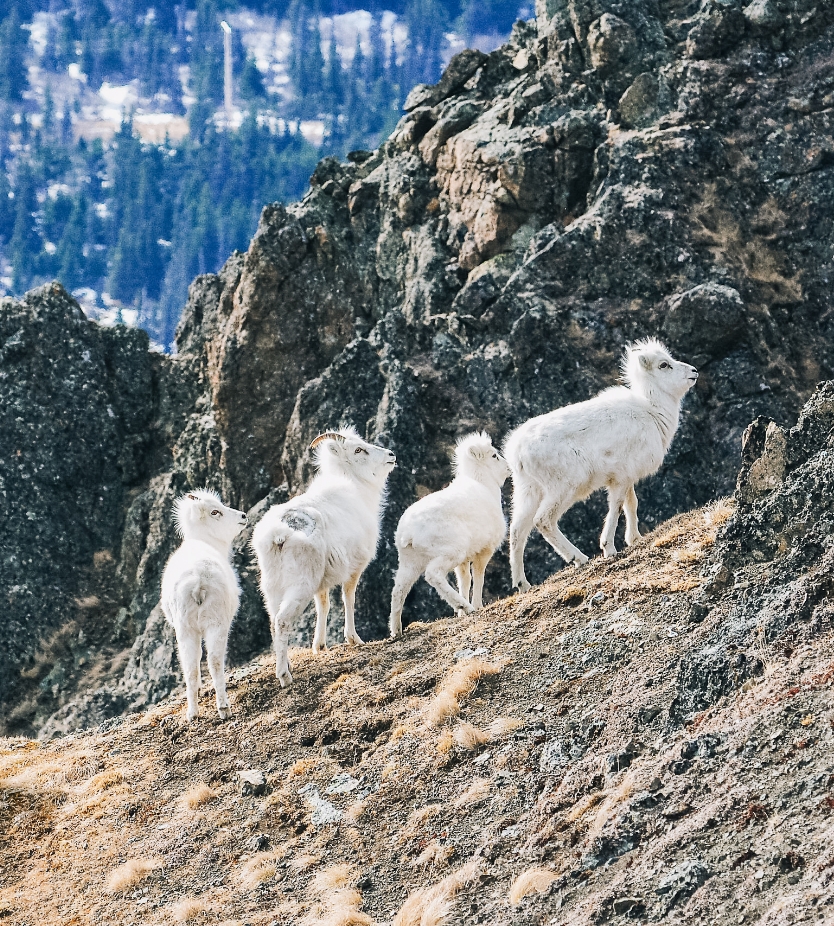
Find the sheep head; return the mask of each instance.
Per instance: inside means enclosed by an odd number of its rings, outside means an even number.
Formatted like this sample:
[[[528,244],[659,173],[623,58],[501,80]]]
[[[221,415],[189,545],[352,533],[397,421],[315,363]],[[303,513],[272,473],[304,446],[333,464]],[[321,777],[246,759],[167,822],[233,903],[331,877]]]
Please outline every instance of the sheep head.
[[[181,496],[174,503],[173,510],[176,527],[183,539],[219,543],[227,547],[247,523],[247,518],[244,512],[225,506],[216,493],[207,489],[199,489]]]
[[[666,347],[659,341],[653,338],[648,338],[627,346],[622,363],[622,375],[624,380],[632,390],[648,398],[660,393],[676,401],[680,401],[697,380],[698,372],[693,366],[674,359]]]
[[[454,453],[453,462],[455,473],[482,481],[489,479],[493,480],[498,486],[502,485],[511,472],[509,466],[493,445],[490,435],[483,431],[470,434],[458,440]]]
[[[310,448],[314,453],[317,466],[320,471],[338,473],[377,486],[383,486],[396,463],[396,457],[391,451],[363,440],[353,428],[344,427],[336,431],[323,432],[312,441]]]

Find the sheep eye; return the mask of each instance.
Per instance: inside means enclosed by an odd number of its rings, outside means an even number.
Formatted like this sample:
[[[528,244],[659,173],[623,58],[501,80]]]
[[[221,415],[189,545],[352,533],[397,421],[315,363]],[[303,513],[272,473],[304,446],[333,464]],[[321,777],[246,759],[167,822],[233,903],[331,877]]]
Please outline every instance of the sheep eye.
[[[664,361],[659,365],[660,369],[669,369],[671,368],[669,363]]]
[[[219,516],[222,514],[219,510],[215,509],[211,512],[212,517],[213,516]]]

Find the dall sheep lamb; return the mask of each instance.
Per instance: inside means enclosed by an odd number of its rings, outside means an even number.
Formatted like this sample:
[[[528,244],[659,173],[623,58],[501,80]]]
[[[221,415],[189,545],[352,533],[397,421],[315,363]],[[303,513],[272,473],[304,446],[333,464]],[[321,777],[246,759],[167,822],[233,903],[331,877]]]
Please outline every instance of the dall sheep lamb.
[[[586,563],[587,557],[563,535],[557,524],[571,506],[604,486],[608,491],[609,507],[599,542],[605,557],[615,555],[614,537],[621,509],[625,508],[627,545],[639,538],[635,483],[657,472],[677,430],[682,399],[698,378],[696,368],[674,359],[660,341],[647,339],[627,347],[622,364],[623,385],[608,388],[591,399],[528,420],[509,435],[503,449],[513,473],[513,507],[510,531],[510,556],[513,585],[523,592],[530,590],[523,564],[525,545],[534,525],[565,562]]]
[[[218,714],[225,719],[230,715],[225,678],[225,659],[229,629],[238,608],[240,593],[238,581],[230,562],[232,541],[248,522],[243,512],[225,506],[213,491],[199,490],[180,497],[174,504],[174,518],[183,542],[168,560],[162,578],[160,603],[165,616],[174,628],[187,691],[187,720],[197,718],[200,680],[201,640],[205,640],[208,667],[214,684]]]
[[[485,567],[505,536],[506,528],[501,499],[501,487],[510,473],[508,465],[495,449],[488,434],[481,432],[464,437],[456,447],[453,461],[455,476],[450,486],[422,498],[407,509],[400,519],[395,538],[399,556],[399,565],[394,586],[389,624],[391,637],[396,638],[402,635],[402,610],[407,595],[421,574],[454,610],[469,613],[481,607]],[[459,592],[455,591],[446,578],[453,570],[456,574]],[[469,599],[471,564],[473,592],[471,605]]]
[[[252,545],[259,564],[261,590],[272,624],[276,661],[276,673],[282,688],[293,681],[287,653],[290,628],[314,598],[317,616],[312,649],[317,653],[324,649],[330,589],[341,584],[345,613],[345,642],[361,644],[354,622],[355,591],[362,574],[375,555],[379,537],[386,482],[397,460],[391,451],[364,441],[351,427],[319,435],[312,443],[318,471],[306,492],[283,504],[271,507],[253,531]]]

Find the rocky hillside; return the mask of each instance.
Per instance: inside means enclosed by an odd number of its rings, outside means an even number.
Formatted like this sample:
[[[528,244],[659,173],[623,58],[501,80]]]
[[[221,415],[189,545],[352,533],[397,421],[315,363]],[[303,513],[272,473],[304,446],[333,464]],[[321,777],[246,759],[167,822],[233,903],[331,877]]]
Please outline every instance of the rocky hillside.
[[[497,440],[526,417],[588,396],[616,379],[619,354],[629,339],[658,334],[702,372],[665,465],[639,492],[646,528],[732,490],[742,432],[760,414],[788,427],[818,380],[834,375],[834,333],[831,322],[834,61],[831,5],[802,0],[676,2],[548,0],[497,52],[458,54],[436,86],[414,88],[398,128],[379,150],[319,163],[301,204],[267,206],[247,254],[234,253],[220,274],[196,279],[180,325],[176,358],[149,356],[136,333],[95,329],[60,288],[44,287],[20,302],[0,302],[0,474],[5,530],[0,567],[4,596],[0,695],[5,732],[52,735],[150,704],[169,693],[177,679],[171,636],[156,609],[160,571],[174,540],[168,511],[176,493],[207,483],[257,516],[268,504],[298,491],[310,474],[309,439],[323,429],[348,421],[398,454],[380,553],[359,589],[358,626],[365,637],[382,635],[394,565],[393,525],[409,502],[449,480],[449,453],[458,435],[485,426]],[[245,584],[244,603],[231,640],[233,662],[243,661],[267,646],[269,637],[244,539],[237,559]],[[591,553],[604,515],[601,498],[594,498],[565,517],[565,532]],[[407,605],[406,618],[426,620],[442,612],[429,589],[420,584]],[[530,547],[531,578],[542,581],[560,562],[539,540]],[[487,579],[491,599],[510,593],[505,559],[497,557]]]
[[[618,558],[564,571],[527,595],[504,599],[467,618],[411,623],[402,641],[334,648],[319,656],[293,651],[295,685],[281,691],[268,658],[236,670],[231,679],[232,721],[217,722],[210,693],[202,698],[202,719],[186,724],[181,693],[140,714],[108,721],[97,730],[46,743],[19,739],[0,740],[0,918],[14,926],[116,923],[335,926],[438,926],[442,923],[573,926],[634,922],[749,924],[831,923],[832,919],[834,768],[832,557],[834,549],[834,382],[819,387],[790,431],[761,418],[745,432],[743,464],[735,496],[669,520]]]

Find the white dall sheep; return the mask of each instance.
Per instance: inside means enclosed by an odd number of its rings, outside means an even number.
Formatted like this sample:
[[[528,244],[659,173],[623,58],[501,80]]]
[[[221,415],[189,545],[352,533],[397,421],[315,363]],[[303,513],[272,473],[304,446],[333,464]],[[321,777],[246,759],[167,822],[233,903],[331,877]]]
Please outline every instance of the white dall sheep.
[[[361,644],[354,622],[355,591],[362,574],[375,555],[379,537],[386,482],[397,460],[391,451],[364,441],[351,427],[319,435],[310,445],[315,453],[318,472],[306,492],[281,505],[274,506],[266,513],[253,532],[252,545],[259,563],[261,590],[272,624],[276,661],[276,673],[282,688],[293,681],[287,652],[290,628],[314,598],[317,616],[312,649],[317,653],[324,649],[330,589],[341,584],[345,614],[345,642]]]
[[[399,565],[393,592],[389,623],[391,638],[402,635],[402,610],[407,595],[421,574],[453,609],[467,613],[481,607],[484,575],[487,564],[505,536],[506,528],[501,499],[501,487],[510,473],[508,465],[495,449],[488,434],[482,432],[469,435],[458,443],[454,456],[455,479],[446,488],[426,496],[409,507],[400,519],[395,538],[399,556]],[[446,578],[453,570],[456,574],[459,592],[455,591]],[[473,589],[472,602],[469,602],[470,564],[472,568]]]
[[[174,504],[174,518],[183,542],[169,559],[162,577],[160,604],[167,619],[174,626],[187,694],[187,720],[197,718],[200,680],[201,640],[205,640],[207,660],[215,690],[217,709],[221,719],[230,716],[225,679],[225,659],[229,629],[238,608],[240,593],[237,577],[230,563],[232,541],[248,522],[243,512],[225,506],[213,491],[199,490],[180,497]]]
[[[526,542],[534,525],[565,562],[586,563],[587,557],[563,535],[558,526],[559,519],[573,505],[604,486],[608,491],[609,507],[599,542],[605,557],[615,555],[614,537],[621,509],[625,508],[627,545],[639,538],[635,483],[657,472],[677,430],[682,399],[697,379],[697,369],[674,359],[662,343],[649,338],[627,347],[622,364],[623,385],[609,388],[591,399],[528,420],[509,435],[503,448],[513,475],[513,509],[510,530],[510,555],[513,585],[523,592],[531,588],[524,571],[523,559]]]

